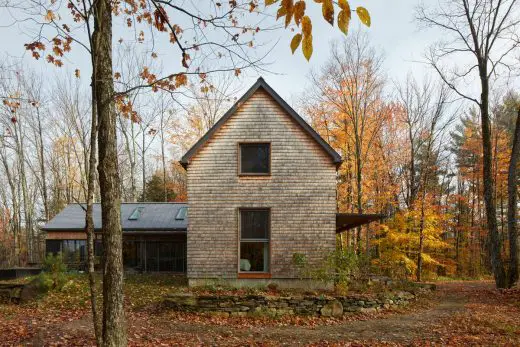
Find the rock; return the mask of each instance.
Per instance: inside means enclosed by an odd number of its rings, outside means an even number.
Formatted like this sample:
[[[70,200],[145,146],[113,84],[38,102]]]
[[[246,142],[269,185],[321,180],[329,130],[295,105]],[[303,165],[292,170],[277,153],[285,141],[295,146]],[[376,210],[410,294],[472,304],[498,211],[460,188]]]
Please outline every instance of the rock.
[[[197,306],[198,302],[197,297],[190,293],[178,293],[180,294],[171,295],[167,297],[166,302],[168,306],[178,307],[183,306],[188,306],[193,307]]]
[[[19,298],[20,302],[24,303],[35,299],[41,294],[42,294],[42,290],[38,279],[36,278],[27,284],[21,289]]]
[[[362,307],[358,309],[358,312],[365,314],[377,313],[377,309],[373,307],[370,307],[366,308]]]
[[[334,300],[324,305],[321,309],[321,315],[325,317],[341,317],[343,314],[343,306],[338,300]]]

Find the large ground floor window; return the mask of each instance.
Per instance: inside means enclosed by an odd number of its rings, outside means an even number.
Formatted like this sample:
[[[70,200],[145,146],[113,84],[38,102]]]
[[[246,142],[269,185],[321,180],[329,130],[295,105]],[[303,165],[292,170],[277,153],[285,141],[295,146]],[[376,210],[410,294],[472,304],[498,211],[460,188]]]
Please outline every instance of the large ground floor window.
[[[86,261],[86,240],[46,240],[46,253],[49,254],[50,253],[55,255],[59,253],[63,254],[63,261],[69,264],[82,263]]]
[[[269,273],[270,233],[270,209],[240,209],[240,233],[239,231],[240,239],[240,257],[239,272],[250,272]]]
[[[152,272],[156,271],[169,272],[185,272],[186,268],[186,242],[170,241],[134,240],[124,240],[123,245],[123,259],[125,268],[140,271]]]
[[[186,272],[186,235],[170,235],[166,236],[142,235],[123,235],[123,263],[126,270],[132,270],[140,272]],[[64,262],[68,264],[84,264],[86,261],[86,240],[46,240],[46,253],[50,253],[55,254],[62,253]],[[97,258],[101,258],[103,253],[102,241],[98,239],[95,242],[94,253]]]

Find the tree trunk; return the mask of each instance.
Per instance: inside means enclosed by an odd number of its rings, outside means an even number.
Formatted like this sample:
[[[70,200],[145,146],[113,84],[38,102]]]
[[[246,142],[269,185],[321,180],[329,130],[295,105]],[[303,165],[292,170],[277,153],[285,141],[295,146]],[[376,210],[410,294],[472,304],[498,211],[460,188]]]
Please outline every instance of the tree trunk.
[[[489,114],[489,82],[487,76],[487,69],[481,68],[480,75],[482,87],[481,101],[480,105],[482,134],[483,156],[483,174],[484,196],[488,233],[488,242],[490,261],[496,285],[499,288],[504,288],[506,285],[506,278],[500,251],[500,242],[497,225],[496,206],[496,201],[494,191],[494,185],[492,157],[491,128]]]
[[[166,174],[166,167],[165,150],[164,129],[164,109],[161,109],[161,156],[162,166],[163,186],[163,190],[164,202],[168,201],[167,191]]]
[[[356,135],[356,143],[355,147],[356,147],[355,153],[356,159],[356,177],[357,199],[357,211],[360,215],[363,213],[362,198],[363,191],[362,190],[362,169],[361,146],[359,136]],[[360,225],[357,229],[357,234],[356,238],[357,246],[357,253],[360,254],[362,253],[362,228]],[[367,232],[366,247],[367,245],[366,253],[368,256],[369,248],[369,240],[368,229]]]
[[[97,298],[95,278],[95,258],[94,249],[95,235],[93,215],[93,210],[95,183],[96,153],[97,134],[98,130],[97,125],[96,99],[95,88],[95,75],[93,71],[91,85],[92,98],[91,111],[91,123],[90,146],[89,159],[87,168],[88,172],[87,177],[87,194],[86,221],[87,247],[88,278],[89,280],[91,307],[94,330],[97,346],[102,346],[103,343],[101,322],[99,316],[97,308]],[[95,52],[91,43],[92,62],[94,67]]]
[[[23,140],[23,131],[19,120],[13,127],[15,131],[16,148],[18,159],[19,171],[24,212],[24,227],[27,241],[28,259],[30,263],[35,262],[34,255],[34,231],[32,221],[32,207],[30,207],[29,196],[25,171],[25,148]]]
[[[98,169],[100,185],[102,215],[104,260],[103,287],[103,325],[102,330],[103,346],[121,347],[127,345],[123,299],[123,272],[122,249],[122,234],[120,218],[120,181],[118,169],[116,126],[116,117],[114,99],[114,90],[112,64],[112,12],[110,0],[99,0],[94,3],[94,50],[96,54],[93,69],[95,76],[95,90],[98,119],[98,126],[99,162]]]
[[[507,219],[509,240],[510,254],[509,276],[508,281],[508,287],[514,286],[518,280],[519,274],[518,240],[516,215],[517,217],[517,167],[520,154],[520,105],[518,111],[513,139],[511,155],[508,171],[508,206]]]
[[[47,183],[46,174],[46,168],[45,164],[44,151],[43,134],[39,109],[37,106],[36,110],[37,116],[39,143],[39,149],[40,165],[42,184],[42,196],[43,200],[45,217],[46,221],[49,221],[50,217],[49,207],[48,200]]]
[[[145,140],[145,129],[143,129],[142,134],[142,148],[141,152],[142,166],[142,196],[141,201],[146,201],[146,162],[145,157],[146,153]]]
[[[458,212],[457,218],[455,251],[456,265],[456,273],[457,277],[462,277],[462,266],[460,256],[461,240],[462,218],[463,209],[462,208],[462,200],[463,190],[461,179],[462,179],[459,175],[457,185],[458,190],[457,194],[458,194],[457,200]]]

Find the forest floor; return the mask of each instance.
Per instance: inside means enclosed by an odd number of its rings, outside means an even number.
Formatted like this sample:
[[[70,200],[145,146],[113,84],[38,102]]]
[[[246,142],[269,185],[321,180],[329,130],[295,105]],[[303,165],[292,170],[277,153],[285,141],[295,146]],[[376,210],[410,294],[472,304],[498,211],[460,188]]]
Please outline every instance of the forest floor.
[[[126,290],[129,346],[210,345],[241,346],[245,345],[274,346],[282,345],[349,346],[377,345],[381,346],[422,345],[520,345],[520,289],[501,291],[495,290],[492,282],[485,281],[438,282],[438,289],[428,297],[419,300],[406,308],[374,314],[354,314],[341,319],[307,318],[289,316],[277,319],[269,318],[226,318],[174,312],[162,308],[155,303],[168,291],[166,283],[150,289],[144,294],[143,288],[129,283]],[[17,305],[0,305],[0,346],[26,345],[35,346],[61,345],[66,346],[93,345],[92,327],[87,298],[88,292],[78,285],[81,295],[77,292],[65,292],[49,295],[35,304]]]

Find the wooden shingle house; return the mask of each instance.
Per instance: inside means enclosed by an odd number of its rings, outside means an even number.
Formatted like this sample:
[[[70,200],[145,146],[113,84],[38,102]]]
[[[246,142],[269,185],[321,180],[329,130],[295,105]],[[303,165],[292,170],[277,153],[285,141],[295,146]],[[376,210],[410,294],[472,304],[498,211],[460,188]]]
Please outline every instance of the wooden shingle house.
[[[300,279],[297,269],[292,260],[295,253],[304,254],[310,264],[318,264],[330,252],[335,250],[335,233],[369,222],[380,217],[373,215],[338,214],[336,201],[337,169],[342,162],[341,156],[320,137],[261,77],[235,104],[180,160],[187,171],[188,203],[184,230],[176,229],[175,233],[184,233],[186,245],[186,272],[190,285],[206,284],[210,281],[225,281],[233,285],[255,285],[273,283],[288,287],[315,286],[320,284]],[[154,232],[147,232],[145,242],[154,242]],[[144,225],[142,233],[132,232],[134,238],[146,232]],[[130,231],[123,231],[125,239],[130,237]],[[156,254],[160,265],[161,254],[160,249]],[[145,259],[149,256],[143,253],[139,259]],[[147,250],[147,244],[143,244],[140,249]],[[143,217],[148,213],[144,204]],[[163,229],[163,238],[169,233]]]

